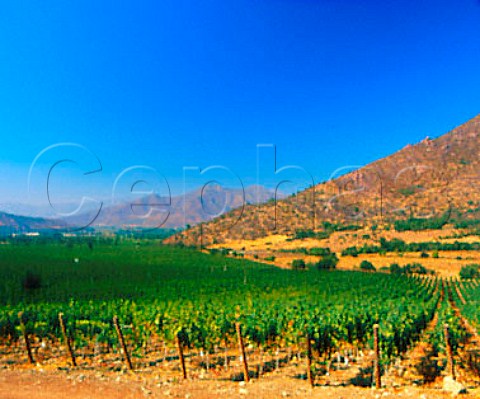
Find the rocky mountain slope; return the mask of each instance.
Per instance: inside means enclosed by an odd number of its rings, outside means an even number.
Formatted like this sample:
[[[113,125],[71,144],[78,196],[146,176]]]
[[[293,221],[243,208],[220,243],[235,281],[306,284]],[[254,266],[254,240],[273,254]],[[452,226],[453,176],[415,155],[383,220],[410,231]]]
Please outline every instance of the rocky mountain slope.
[[[390,222],[397,219],[418,218],[443,218],[449,220],[455,217],[478,218],[480,211],[480,178],[479,174],[480,136],[480,115],[455,129],[435,139],[427,138],[415,145],[408,145],[396,153],[333,180],[319,184],[296,195],[274,202],[235,209],[207,223],[202,223],[170,238],[167,242],[174,243],[181,242],[188,245],[204,245],[216,242],[220,243],[230,239],[253,239],[273,234],[292,234],[298,230],[322,230],[325,221],[340,223],[364,225]]]

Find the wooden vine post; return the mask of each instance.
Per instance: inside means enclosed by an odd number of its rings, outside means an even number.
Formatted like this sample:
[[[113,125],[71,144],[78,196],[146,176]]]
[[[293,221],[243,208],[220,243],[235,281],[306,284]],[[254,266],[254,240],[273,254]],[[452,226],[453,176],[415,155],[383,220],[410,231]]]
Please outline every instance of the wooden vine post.
[[[184,380],[185,379],[187,379],[187,372],[186,368],[184,355],[183,350],[183,345],[179,334],[177,332],[176,337],[176,341],[178,352],[182,370]]]
[[[123,351],[128,370],[133,370],[133,366],[127,349],[122,331],[119,322],[118,316],[115,315],[113,318],[113,322],[116,330],[119,342]]]
[[[20,326],[23,336],[25,343],[28,359],[30,364],[35,364],[35,362],[32,353],[30,342],[27,331],[26,326],[23,319],[23,311],[18,312],[19,323],[20,321]]]
[[[380,360],[379,339],[378,333],[379,327],[378,323],[373,326],[374,342],[374,372],[375,386],[377,389],[381,388],[381,377]]]
[[[236,326],[236,330],[238,338],[239,349],[242,357],[243,366],[244,374],[244,381],[248,383],[250,379],[249,375],[248,366],[243,339],[241,331],[241,325],[237,321]]]
[[[456,379],[454,365],[453,353],[451,345],[450,337],[449,326],[450,325],[446,324],[444,326],[444,337],[446,350],[447,360],[447,370],[450,375],[454,380]]]
[[[59,313],[58,317],[62,333],[66,347],[72,363],[72,366],[76,367],[77,366],[76,361],[76,359],[72,348],[70,339],[67,333],[67,332],[63,317],[63,313]]]
[[[479,376],[480,376],[479,370],[478,359],[478,352],[475,352],[474,355],[473,368],[478,377]]]
[[[468,363],[469,367],[473,370],[476,375],[479,376],[478,363],[478,353],[476,352],[469,351],[468,356]]]
[[[307,361],[307,378],[311,387],[313,388],[314,386],[314,377],[312,371],[312,356],[311,339],[310,335],[307,331],[306,337]]]

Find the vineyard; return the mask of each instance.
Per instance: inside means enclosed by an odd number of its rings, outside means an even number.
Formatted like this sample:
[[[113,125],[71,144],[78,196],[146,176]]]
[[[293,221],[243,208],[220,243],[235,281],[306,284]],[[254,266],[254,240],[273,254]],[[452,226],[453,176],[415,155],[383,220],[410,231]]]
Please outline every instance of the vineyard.
[[[165,246],[154,240],[123,240],[117,241],[36,243],[32,242],[13,242],[0,246],[0,366],[9,368],[26,367],[28,363],[48,365],[58,368],[100,369],[118,371],[126,369],[161,374],[173,379],[196,378],[242,380],[265,377],[274,372],[288,372],[291,365],[303,370],[297,377],[318,385],[335,376],[344,384],[372,386],[376,371],[386,384],[430,383],[439,376],[454,373],[470,384],[478,384],[479,367],[476,328],[480,322],[480,287],[477,281],[460,281],[374,273],[307,270],[301,271],[279,269],[273,266],[198,252],[190,249]]]

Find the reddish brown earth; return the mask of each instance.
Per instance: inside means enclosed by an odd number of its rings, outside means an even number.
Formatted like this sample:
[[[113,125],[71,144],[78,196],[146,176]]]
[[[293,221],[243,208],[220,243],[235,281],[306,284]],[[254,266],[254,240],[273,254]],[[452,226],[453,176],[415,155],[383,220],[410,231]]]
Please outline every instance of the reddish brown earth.
[[[197,398],[201,399],[214,398],[300,398],[329,398],[344,399],[353,398],[357,399],[382,398],[452,398],[451,394],[445,393],[438,389],[425,389],[412,387],[390,388],[378,390],[369,388],[318,386],[312,389],[303,381],[299,381],[284,375],[271,376],[246,384],[228,381],[198,380],[172,383],[160,382],[154,378],[145,378],[138,374],[106,375],[77,371],[73,373],[69,373],[58,371],[42,371],[38,369],[30,370],[0,370],[0,399],[11,399],[36,398],[40,399],[66,397],[70,399],[90,398],[95,399],[127,399],[152,397],[167,398]],[[480,392],[477,388],[462,396],[466,398],[480,398]]]

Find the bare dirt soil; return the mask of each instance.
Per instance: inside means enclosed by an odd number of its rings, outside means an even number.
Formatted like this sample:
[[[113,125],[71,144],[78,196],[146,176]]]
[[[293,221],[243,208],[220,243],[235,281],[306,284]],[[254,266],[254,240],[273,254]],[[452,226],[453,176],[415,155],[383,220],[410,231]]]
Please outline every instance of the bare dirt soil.
[[[197,398],[201,399],[214,398],[259,398],[334,398],[338,399],[403,398],[449,398],[453,396],[436,388],[425,389],[416,387],[388,388],[377,390],[373,388],[320,386],[311,389],[307,383],[284,375],[269,376],[249,383],[227,381],[197,380],[178,381],[170,383],[158,381],[154,378],[145,378],[138,374],[100,375],[93,373],[78,371],[68,373],[63,371],[45,371],[37,368],[29,370],[0,370],[0,399],[46,398],[95,399],[132,399],[153,397],[154,398]],[[477,388],[461,396],[465,398],[480,398],[480,392]]]

